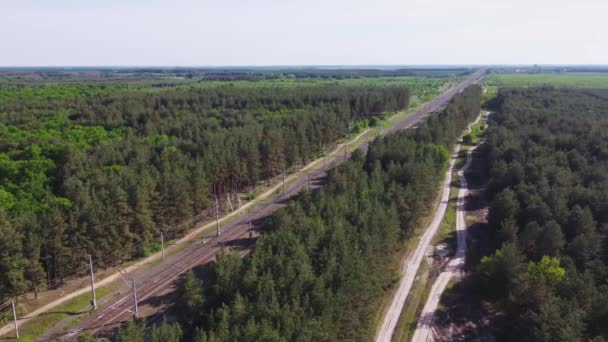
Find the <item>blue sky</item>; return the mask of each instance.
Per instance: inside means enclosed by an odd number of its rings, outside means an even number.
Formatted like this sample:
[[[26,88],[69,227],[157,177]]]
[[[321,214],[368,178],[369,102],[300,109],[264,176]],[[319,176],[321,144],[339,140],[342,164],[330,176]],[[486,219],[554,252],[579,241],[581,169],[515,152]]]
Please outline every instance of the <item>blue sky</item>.
[[[274,65],[457,64],[608,64],[608,24],[605,17],[608,12],[608,1],[604,0],[284,0],[174,0],[170,1],[152,0],[1,0],[0,5],[0,66],[34,66],[165,65],[169,66]]]

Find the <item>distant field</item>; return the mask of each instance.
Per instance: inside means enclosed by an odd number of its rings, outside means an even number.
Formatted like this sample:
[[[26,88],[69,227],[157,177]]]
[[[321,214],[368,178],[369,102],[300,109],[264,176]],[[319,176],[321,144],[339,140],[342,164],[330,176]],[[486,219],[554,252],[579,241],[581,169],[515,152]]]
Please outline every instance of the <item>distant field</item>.
[[[415,98],[412,99],[412,104],[428,101],[445,89],[446,86],[460,81],[465,78],[461,76],[427,77],[414,76],[399,76],[395,77],[372,77],[336,79],[325,80],[323,79],[289,79],[273,80],[251,81],[246,80],[228,81],[203,81],[195,84],[191,84],[192,87],[210,87],[227,86],[250,87],[273,87],[271,88],[284,87],[321,86],[337,85],[354,86],[405,86],[409,88]]]
[[[608,88],[608,73],[542,73],[538,74],[495,74],[488,77],[487,82],[488,86],[511,87],[531,87],[547,85],[558,87],[591,88]]]
[[[100,83],[83,81],[79,83],[67,82],[55,82],[43,83],[30,86],[16,85],[6,82],[0,77],[0,103],[17,98],[21,101],[29,102],[34,101],[44,101],[50,99],[64,99],[100,95],[108,93],[132,92],[163,93],[170,91],[188,90],[194,88],[207,88],[230,87],[245,89],[250,88],[273,88],[318,87],[339,85],[348,86],[401,86],[409,88],[412,95],[411,104],[416,105],[422,102],[428,101],[441,92],[448,86],[462,80],[462,76],[427,77],[419,76],[398,76],[394,77],[359,77],[340,79],[293,79],[289,78],[257,81],[249,80],[218,81],[201,79],[187,81],[191,83],[162,84],[150,83],[135,84],[126,82],[120,83]]]

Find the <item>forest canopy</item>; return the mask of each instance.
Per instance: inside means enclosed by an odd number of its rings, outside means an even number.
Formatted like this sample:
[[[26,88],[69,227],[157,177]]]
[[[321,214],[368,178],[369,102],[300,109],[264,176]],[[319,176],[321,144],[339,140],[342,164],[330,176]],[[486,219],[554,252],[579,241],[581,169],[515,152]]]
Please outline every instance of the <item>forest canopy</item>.
[[[8,276],[0,278],[0,300],[33,289],[60,284],[65,276],[82,269],[83,254],[91,253],[99,268],[146,254],[159,247],[156,237],[161,229],[169,229],[211,206],[214,192],[219,196],[249,191],[262,181],[277,175],[297,164],[319,156],[362,122],[409,107],[410,90],[402,85],[360,84],[305,84],[286,87],[255,87],[218,83],[211,86],[144,87],[140,86],[80,84],[0,88],[0,272]],[[171,231],[173,238],[182,232]]]
[[[479,115],[481,87],[471,86],[455,97],[443,112],[432,116],[421,127],[376,139],[365,155],[359,150],[349,161],[330,172],[325,185],[313,193],[304,192],[292,203],[269,218],[249,255],[243,259],[237,252],[220,255],[202,281],[192,273],[188,274],[181,286],[177,307],[186,340],[205,341],[323,341],[346,340],[367,341],[374,338],[374,318],[385,290],[394,283],[397,268],[394,257],[402,246],[401,242],[412,234],[415,227],[432,207],[449,161],[454,144],[469,122]]]
[[[487,193],[490,200],[489,229],[497,252],[483,258],[474,275],[477,290],[504,312],[505,329],[497,337],[502,340],[545,341],[571,341],[590,340],[599,341],[608,336],[608,192],[608,91],[543,88],[501,90],[494,102],[496,108],[487,135],[487,159],[490,177]]]

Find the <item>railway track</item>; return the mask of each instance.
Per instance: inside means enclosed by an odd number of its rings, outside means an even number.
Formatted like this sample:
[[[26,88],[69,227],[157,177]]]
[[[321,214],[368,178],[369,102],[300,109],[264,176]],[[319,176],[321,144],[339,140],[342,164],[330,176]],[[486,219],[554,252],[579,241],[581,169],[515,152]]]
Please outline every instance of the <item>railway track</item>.
[[[197,266],[206,264],[214,260],[216,256],[226,245],[247,237],[249,232],[249,215],[244,215],[222,227],[222,234],[211,239],[203,245],[194,243],[175,255],[171,256],[151,270],[131,275],[137,285],[138,302],[140,306],[145,305],[155,297],[165,295],[173,291],[178,279],[189,270]],[[62,339],[67,340],[72,339],[80,333],[87,332],[94,334],[113,328],[133,315],[134,300],[130,292],[106,308],[93,313],[67,332]],[[464,81],[452,87],[442,94],[426,104],[422,108],[382,133],[384,135],[392,133],[415,126],[432,113],[437,111],[444,107],[452,97],[468,86],[479,81],[484,76],[485,70],[479,70]],[[251,209],[252,220],[255,221],[268,216],[285,205],[288,201],[304,187],[310,186],[314,188],[319,186],[321,179],[325,176],[327,169],[321,167],[310,172],[307,177],[299,177],[285,189],[285,193],[276,195],[267,202]],[[349,158],[352,152],[346,152],[337,156],[332,163],[335,167]],[[366,151],[370,142],[363,142],[359,148]]]

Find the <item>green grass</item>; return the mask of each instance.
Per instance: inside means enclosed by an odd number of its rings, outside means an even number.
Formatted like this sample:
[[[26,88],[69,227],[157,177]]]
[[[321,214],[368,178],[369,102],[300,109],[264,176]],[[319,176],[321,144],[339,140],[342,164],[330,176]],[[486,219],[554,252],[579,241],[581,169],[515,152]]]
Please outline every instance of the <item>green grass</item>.
[[[435,96],[445,89],[451,83],[460,79],[455,77],[435,78],[413,77],[392,77],[394,78],[356,79],[350,79],[338,81],[309,81],[318,85],[331,83],[352,84],[380,84],[384,83],[410,85],[418,98],[425,101]],[[23,324],[20,330],[22,334],[22,341],[33,341],[49,329],[66,318],[76,314],[88,305],[90,298],[88,294],[84,294],[56,308],[49,313],[41,315]],[[384,128],[389,127],[396,122],[410,115],[415,110],[411,108],[397,113],[386,113],[376,124],[368,134],[372,138]],[[112,292],[117,285],[113,283],[97,289],[97,298],[102,298]],[[264,86],[277,85],[276,81],[272,82],[258,82],[238,81],[239,85],[249,83],[253,86]],[[181,246],[177,246],[167,252],[167,256],[177,253],[189,244],[185,243]],[[363,138],[347,148],[349,151],[358,148],[367,138]],[[197,235],[197,239],[215,230],[215,227],[211,227]],[[223,225],[240,218],[238,214],[230,218],[222,220]],[[293,85],[301,85],[307,83],[306,81],[292,81]],[[356,135],[354,132],[342,140],[352,139]],[[161,262],[160,259],[145,266],[150,267]],[[74,84],[69,91],[76,91],[79,86]],[[87,316],[84,313],[74,322]],[[288,84],[289,80],[284,82],[278,82],[282,85]],[[218,85],[222,82],[209,82]],[[271,197],[259,202],[263,203]],[[168,240],[167,245],[172,244]],[[56,88],[66,87],[63,85]]]
[[[395,332],[394,341],[406,342],[410,340],[415,330],[418,319],[418,311],[422,309],[427,299],[433,283],[430,280],[430,266],[424,259],[421,264],[415,281],[399,319]],[[455,244],[455,230],[454,230],[456,218],[456,200],[458,195],[459,181],[457,173],[463,166],[465,161],[467,148],[463,147],[455,164],[452,173],[452,183],[449,204],[440,226],[432,241],[431,245],[437,245],[438,242],[445,242],[451,244]]]
[[[423,261],[421,265],[415,282],[400,317],[395,332],[394,341],[406,342],[410,340],[415,330],[418,318],[417,313],[425,303],[430,291],[432,284],[430,277],[430,267],[426,261]],[[467,152],[472,147],[469,145],[463,145],[459,153],[452,172],[452,181],[448,207],[437,232],[432,239],[431,245],[435,246],[440,243],[447,243],[452,249],[456,249],[456,234],[455,230],[456,218],[456,205],[460,183],[458,175],[458,171],[462,169],[466,161]],[[471,128],[476,137],[477,143],[485,125],[485,121],[481,120]]]
[[[480,142],[481,138],[485,132],[485,130],[487,126],[484,120],[480,120],[478,123],[471,127],[471,132],[467,134],[463,137],[464,143],[465,141],[466,146],[472,146],[476,145]]]
[[[456,218],[456,206],[460,182],[458,175],[458,172],[464,165],[468,148],[464,145],[460,151],[452,172],[452,178],[449,203],[441,223],[437,232],[433,238],[431,244],[435,246],[441,243],[447,243],[453,250],[456,246],[456,234],[455,230]]]
[[[57,307],[51,311],[43,314],[25,323],[19,327],[20,335],[19,341],[23,341],[27,342],[34,341],[48,330],[63,320],[74,315],[80,315],[80,320],[86,316],[81,313],[89,304],[91,299],[90,293],[86,293],[75,298]],[[113,286],[107,286],[97,289],[96,293],[98,298],[105,296],[116,288]],[[14,334],[10,334],[2,337],[1,339],[14,340]]]
[[[494,85],[486,85],[484,91],[482,95],[482,99],[481,104],[482,104],[482,108],[487,108],[490,101],[494,99],[496,96],[498,92],[498,87]]]
[[[494,74],[488,77],[486,82],[488,86],[505,87],[525,87],[548,86],[563,87],[586,88],[608,88],[608,73],[558,73],[520,74],[511,73],[507,74]]]
[[[409,342],[416,328],[418,317],[418,311],[422,309],[433,285],[430,281],[430,267],[424,259],[420,266],[417,277],[413,285],[397,324],[393,338],[393,341]]]
[[[471,143],[462,146],[452,172],[452,181],[450,195],[449,204],[441,224],[437,233],[434,237],[432,243],[434,245],[443,242],[447,243],[451,247],[455,248],[456,238],[455,232],[456,216],[456,206],[460,184],[460,180],[458,174],[465,164],[468,150],[473,146],[477,145],[480,141],[482,136],[485,132],[487,126],[486,121],[482,118],[481,120],[471,127],[471,133],[465,134],[471,137]]]

